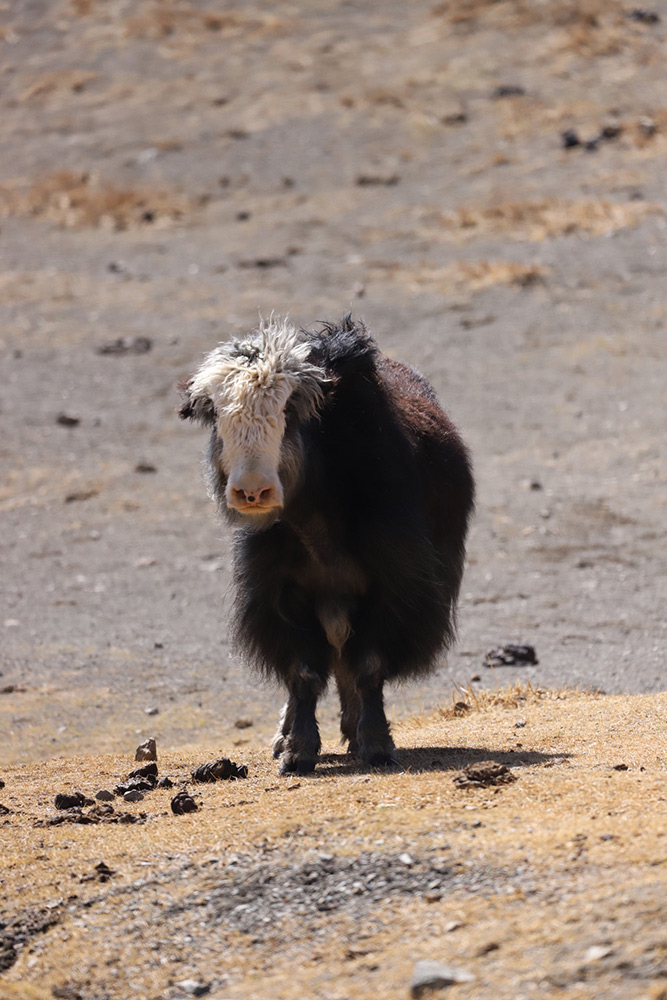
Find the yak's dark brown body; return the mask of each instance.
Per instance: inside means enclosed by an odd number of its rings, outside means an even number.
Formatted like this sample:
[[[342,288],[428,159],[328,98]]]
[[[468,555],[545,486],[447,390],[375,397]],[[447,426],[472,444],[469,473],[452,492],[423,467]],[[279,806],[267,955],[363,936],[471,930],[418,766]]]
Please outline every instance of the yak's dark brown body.
[[[456,605],[463,570],[466,533],[475,493],[467,450],[424,379],[411,368],[383,357],[362,325],[347,320],[307,336],[310,360],[326,374],[318,415],[305,419],[288,402],[280,472],[285,501],[278,517],[265,526],[239,529],[235,541],[236,600],[233,622],[237,642],[251,662],[286,685],[288,697],[273,751],[282,757],[282,770],[304,772],[313,769],[320,745],[315,715],[316,701],[333,674],[341,697],[341,730],[350,750],[372,765],[395,762],[395,753],[383,707],[382,684],[428,671],[454,638]],[[225,478],[218,466],[212,472],[213,490],[224,496]]]

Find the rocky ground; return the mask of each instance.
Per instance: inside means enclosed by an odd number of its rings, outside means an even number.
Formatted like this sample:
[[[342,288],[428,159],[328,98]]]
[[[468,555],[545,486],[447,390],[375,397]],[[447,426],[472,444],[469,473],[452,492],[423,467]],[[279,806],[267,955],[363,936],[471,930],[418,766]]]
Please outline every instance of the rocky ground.
[[[667,106],[664,87],[666,5],[639,8],[614,0],[467,0],[287,5],[150,0],[32,0],[4,4],[0,13],[0,97],[5,155],[0,160],[1,577],[0,750],[3,843],[33,851],[28,882],[12,870],[0,922],[16,930],[33,910],[48,948],[43,957],[21,948],[0,989],[55,989],[54,996],[116,996],[115,979],[155,998],[186,976],[188,934],[204,950],[212,928],[230,925],[223,958],[210,974],[220,997],[249,995],[245,975],[254,967],[267,997],[298,985],[304,948],[312,958],[302,991],[307,995],[377,995],[379,981],[407,990],[414,956],[456,959],[503,996],[530,995],[539,968],[570,996],[643,996],[664,973],[655,904],[661,841],[640,857],[611,840],[599,841],[585,894],[576,865],[540,890],[548,855],[519,854],[549,807],[564,857],[583,829],[577,810],[558,814],[568,774],[603,816],[626,808],[627,774],[608,773],[605,747],[641,742],[641,766],[654,767],[665,728],[645,726],[663,704],[642,695],[665,690],[664,387]],[[231,542],[207,500],[200,474],[203,434],[177,421],[174,385],[217,340],[247,330],[272,309],[306,325],[351,311],[364,318],[387,353],[411,362],[427,375],[473,451],[479,490],[461,606],[459,643],[431,680],[389,694],[395,720],[453,705],[462,686],[469,702],[517,679],[545,690],[574,686],[634,697],[571,701],[537,743],[571,753],[579,738],[600,765],[580,773],[539,764],[489,802],[511,804],[497,815],[498,850],[487,827],[473,827],[484,800],[451,791],[448,774],[368,776],[334,755],[332,781],[279,787],[265,750],[281,695],[250,680],[228,646],[224,620]],[[233,786],[233,794],[281,804],[247,831],[255,805],[229,804],[216,785],[202,814],[102,829],[118,841],[112,853],[98,826],[32,828],[60,783],[128,770],[117,755],[152,734],[181,778],[213,748],[253,765],[255,778]],[[310,889],[300,890],[301,915],[267,896],[266,911],[285,947],[254,940],[222,900],[237,876],[205,864],[208,849],[224,867],[230,851],[249,874],[252,917],[268,865],[275,865],[276,898],[315,869],[334,908],[317,918]],[[118,899],[125,924],[157,961],[170,941],[164,977],[141,957],[106,956],[111,972],[63,972],[87,934],[101,948]],[[426,901],[433,859],[452,838],[456,873],[442,883],[457,902],[439,917]],[[101,859],[126,872],[88,909],[78,883]],[[488,668],[484,654],[491,647],[517,641],[534,644],[538,664]],[[368,914],[379,936],[366,956],[350,926],[335,956],[317,943]],[[262,842],[292,814],[299,797],[314,814],[265,857]],[[333,846],[323,844],[358,784],[373,794]],[[167,928],[162,939],[145,911],[130,914],[141,878]],[[460,732],[491,758],[505,746],[490,716],[485,736]],[[653,791],[630,807],[650,827],[663,809]],[[445,813],[421,806],[437,777],[447,789]],[[400,785],[403,802],[382,845],[386,801]],[[375,870],[392,874],[388,903],[369,892]],[[445,926],[458,919],[477,928],[460,948]],[[451,768],[449,736],[437,731],[433,757]],[[324,735],[335,739],[335,703],[321,707]],[[73,876],[62,860],[58,841],[79,858]],[[338,906],[339,882],[364,889]],[[196,907],[188,865],[204,874]],[[25,795],[10,787],[9,774],[26,777]],[[610,911],[619,928],[591,930]],[[424,821],[414,847],[403,828]],[[370,823],[374,832],[357,843],[357,822]],[[589,946],[615,953],[586,962]],[[502,932],[502,948],[475,957]],[[408,878],[399,856],[416,851]],[[414,730],[414,747],[423,746],[430,730]],[[477,987],[460,983],[451,989],[471,997]],[[150,799],[168,811],[167,791]],[[203,816],[217,818],[202,840]]]

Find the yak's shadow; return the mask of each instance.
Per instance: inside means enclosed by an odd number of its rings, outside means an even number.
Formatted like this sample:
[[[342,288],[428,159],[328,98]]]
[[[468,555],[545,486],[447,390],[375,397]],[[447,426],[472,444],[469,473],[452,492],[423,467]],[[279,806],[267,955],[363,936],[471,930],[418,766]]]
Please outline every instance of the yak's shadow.
[[[499,750],[487,747],[427,747],[397,747],[398,765],[381,768],[374,768],[363,765],[356,756],[344,752],[320,754],[315,774],[320,776],[368,773],[388,773],[407,772],[416,773],[457,771],[472,763],[491,760],[513,767],[541,766],[563,762],[573,755],[566,753],[555,754],[523,750]]]

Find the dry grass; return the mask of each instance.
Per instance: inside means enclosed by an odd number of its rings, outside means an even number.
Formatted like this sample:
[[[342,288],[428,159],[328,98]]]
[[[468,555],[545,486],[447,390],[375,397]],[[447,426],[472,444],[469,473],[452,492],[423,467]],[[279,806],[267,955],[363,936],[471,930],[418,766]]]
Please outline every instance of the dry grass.
[[[154,225],[161,228],[183,217],[194,208],[192,200],[184,195],[163,189],[123,189],[107,183],[97,176],[86,172],[60,171],[35,180],[28,188],[18,182],[2,185],[0,189],[0,216],[19,215],[30,215],[67,228],[100,228],[117,231],[148,225]]]
[[[64,92],[79,93],[91,82],[97,79],[99,74],[72,69],[63,69],[41,74],[27,87],[23,90],[19,97],[19,102],[28,102],[38,97],[42,98],[57,92]]]
[[[460,237],[505,235],[537,242],[574,234],[601,236],[629,227],[635,227],[650,214],[664,214],[659,204],[640,202],[623,203],[603,200],[545,198],[530,202],[504,202],[489,206],[467,206],[439,217],[444,228]]]
[[[158,40],[181,35],[199,35],[211,32],[225,37],[272,32],[282,26],[282,20],[277,16],[250,9],[233,11],[202,10],[193,4],[176,0],[151,0],[133,5],[133,14],[125,21],[125,33],[128,38]]]
[[[424,263],[415,267],[409,267],[398,264],[390,264],[384,267],[376,265],[372,270],[376,277],[382,279],[390,278],[392,283],[399,282],[417,294],[424,291],[451,294],[465,289],[475,291],[494,286],[505,285],[526,288],[542,283],[549,273],[547,268],[537,265],[526,265],[514,262],[480,260],[482,261],[462,261],[440,268]]]
[[[438,708],[434,714],[435,718],[446,720],[456,718],[473,711],[481,712],[494,708],[514,709],[548,700],[564,700],[575,695],[574,691],[563,690],[557,691],[535,687],[530,682],[522,683],[518,681],[503,688],[486,688],[477,690],[471,685],[454,691],[451,696],[451,705]]]
[[[163,1000],[173,996],[171,984],[189,978],[216,984],[211,994],[237,999],[284,1000],[297,994],[315,998],[405,998],[413,960],[431,956],[472,970],[476,982],[455,987],[460,1000],[486,996],[515,1000],[516,995],[624,1000],[629,996],[656,1000],[664,986],[664,927],[667,894],[665,772],[667,696],[606,697],[516,686],[478,696],[476,706],[460,715],[447,710],[395,727],[404,773],[363,772],[330,747],[316,778],[278,779],[267,751],[251,749],[236,759],[250,765],[248,781],[197,787],[202,807],[195,815],[176,817],[169,812],[170,791],[157,791],[127,810],[148,814],[144,825],[35,827],[37,820],[56,814],[51,804],[56,791],[78,788],[87,793],[114,783],[134,766],[130,755],[95,756],[6,768],[0,800],[13,811],[0,822],[0,874],[6,919],[42,910],[55,915],[55,926],[30,940],[0,981],[2,1000],[77,993],[116,1000],[134,995]],[[390,885],[369,911],[362,896],[351,894],[343,908],[317,910],[318,884],[312,883],[312,914],[256,927],[256,935],[238,931],[233,914],[212,920],[209,901],[219,898],[221,881],[233,876],[241,893],[255,875],[267,881],[290,865],[298,886],[322,849],[342,861],[375,856],[378,875],[404,851],[411,855],[416,873],[432,863],[445,866],[441,893],[394,895]],[[490,758],[510,763],[518,781],[498,788],[458,789],[451,778],[464,764]],[[160,751],[160,769],[182,783],[194,765],[222,752],[219,746]],[[105,885],[90,877],[101,859],[116,873]],[[603,958],[587,958],[590,948],[602,946]],[[170,916],[170,907],[180,900],[183,908]]]

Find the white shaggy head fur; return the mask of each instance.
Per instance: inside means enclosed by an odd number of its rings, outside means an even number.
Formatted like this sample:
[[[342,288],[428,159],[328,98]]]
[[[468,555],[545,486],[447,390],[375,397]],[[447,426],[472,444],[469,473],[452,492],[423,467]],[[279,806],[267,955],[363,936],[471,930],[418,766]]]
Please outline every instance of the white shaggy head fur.
[[[323,401],[324,388],[328,381],[325,371],[308,360],[311,348],[306,335],[284,319],[263,321],[255,334],[244,340],[221,344],[209,354],[191,380],[188,389],[193,406],[210,400],[214,407],[217,435],[222,442],[219,460],[227,482],[225,498],[228,507],[246,514],[263,514],[283,505],[283,489],[279,477],[282,446],[286,423],[285,408],[289,399],[294,396],[302,418],[314,415]]]

